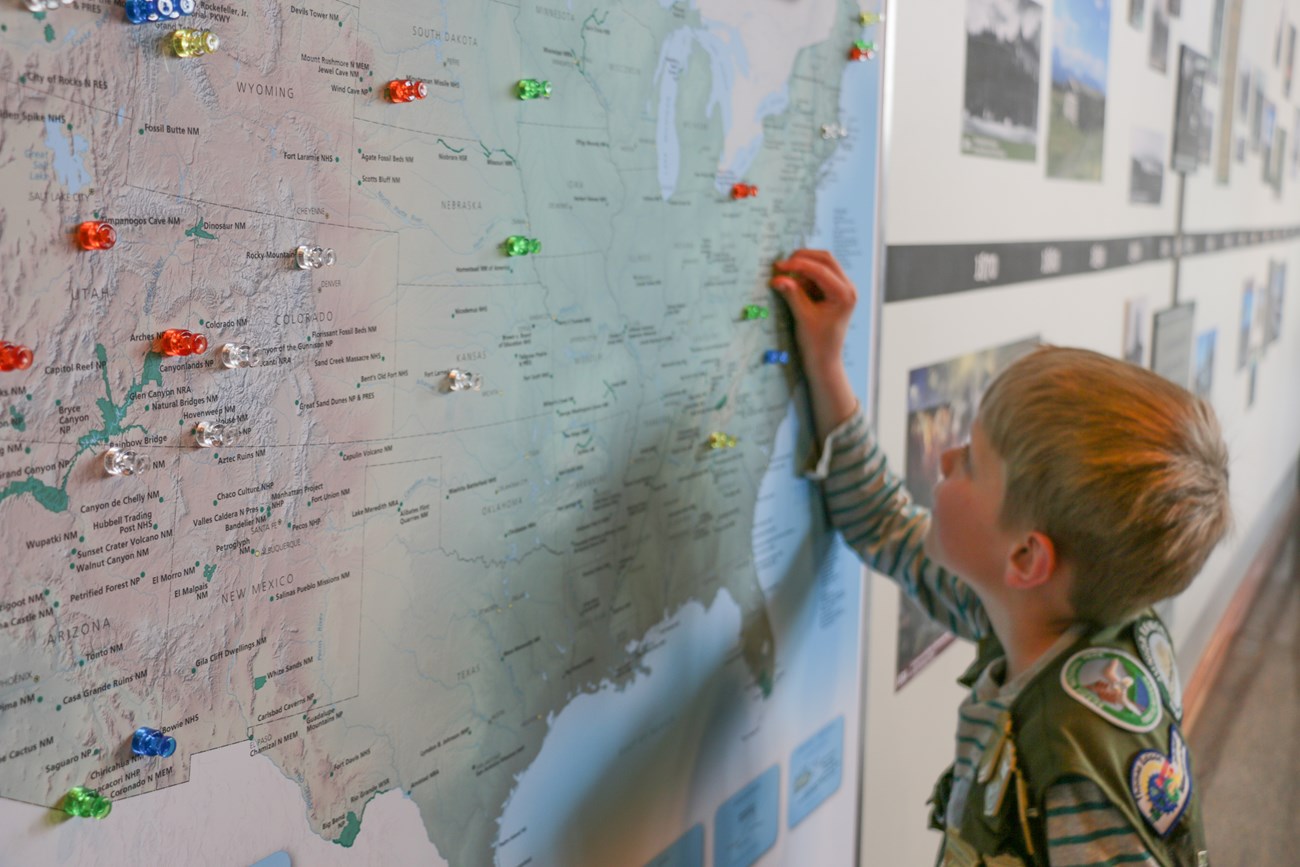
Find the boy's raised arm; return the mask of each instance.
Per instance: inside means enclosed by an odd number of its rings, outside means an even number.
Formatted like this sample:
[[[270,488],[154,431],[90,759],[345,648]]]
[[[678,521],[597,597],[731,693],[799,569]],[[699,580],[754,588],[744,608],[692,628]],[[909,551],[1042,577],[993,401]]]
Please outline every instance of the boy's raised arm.
[[[822,454],[813,478],[822,479],[830,519],[851,547],[873,568],[893,578],[939,624],[965,639],[978,640],[991,632],[987,615],[973,591],[960,579],[931,561],[922,548],[930,523],[930,512],[913,504],[901,481],[891,473],[852,391],[841,355],[857,291],[829,252],[801,250],[774,265],[778,272],[770,284],[791,306]]]

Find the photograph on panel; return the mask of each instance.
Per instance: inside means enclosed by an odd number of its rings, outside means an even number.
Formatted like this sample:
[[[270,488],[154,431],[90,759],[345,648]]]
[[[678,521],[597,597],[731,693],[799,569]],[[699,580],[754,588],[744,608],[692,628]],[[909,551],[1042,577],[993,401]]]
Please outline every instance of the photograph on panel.
[[[966,23],[967,42],[965,92],[963,107],[962,152],[967,154],[1033,162],[1037,151],[1043,10],[1041,4],[1028,0],[968,0]]]
[[[984,390],[1003,369],[1038,345],[1039,340],[1032,338],[962,356],[910,371],[908,393],[908,428],[906,462],[906,485],[915,503],[928,509],[933,507],[932,489],[941,476],[941,457],[943,452],[967,442]],[[932,622],[910,597],[901,596],[895,679],[896,691],[911,680],[954,640],[954,636]]]
[[[1195,343],[1194,353],[1193,390],[1196,395],[1206,400],[1210,400],[1213,388],[1214,376],[1214,363],[1218,329],[1212,329],[1197,335]]]
[[[1051,91],[1047,154],[1047,175],[1053,178],[1101,181],[1109,51],[1110,0],[1055,0],[1051,65]]]
[[[1166,73],[1168,64],[1170,28],[1168,14],[1164,0],[1153,0],[1151,17],[1152,23],[1149,46],[1148,61],[1150,67],[1158,72]]]
[[[1162,199],[1166,146],[1165,136],[1158,131],[1136,127],[1132,132],[1132,147],[1130,159],[1130,171],[1129,202],[1135,204],[1159,205]]]

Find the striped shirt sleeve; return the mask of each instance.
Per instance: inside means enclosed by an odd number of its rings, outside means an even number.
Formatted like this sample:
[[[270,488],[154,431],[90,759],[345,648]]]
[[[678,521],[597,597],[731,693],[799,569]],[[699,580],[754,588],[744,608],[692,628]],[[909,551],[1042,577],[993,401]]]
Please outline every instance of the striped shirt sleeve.
[[[1135,832],[1123,813],[1110,802],[1099,786],[1084,777],[1055,783],[1046,793],[1046,824],[1048,843],[1048,862],[1051,867],[1110,867],[1114,865],[1137,865],[1141,867],[1158,867],[1158,862],[1148,851],[1140,835]]]
[[[978,641],[989,633],[990,625],[984,608],[968,584],[932,562],[923,552],[922,545],[931,521],[929,510],[914,505],[901,480],[894,477],[860,410],[827,437],[821,457],[808,477],[822,481],[829,517],[848,543],[870,567],[892,578],[935,622],[962,638]]]

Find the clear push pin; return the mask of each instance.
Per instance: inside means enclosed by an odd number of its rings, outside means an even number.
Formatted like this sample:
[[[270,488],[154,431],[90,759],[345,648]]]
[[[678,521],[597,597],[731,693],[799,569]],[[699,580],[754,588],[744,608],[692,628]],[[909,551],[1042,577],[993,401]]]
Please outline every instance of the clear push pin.
[[[297,267],[304,270],[311,270],[334,265],[336,258],[332,248],[302,245],[297,248],[295,255]]]
[[[451,369],[447,375],[447,389],[452,392],[471,391],[477,391],[481,389],[482,375],[459,369]]]
[[[842,125],[838,123],[829,123],[821,125],[821,137],[825,140],[833,140],[845,138],[848,134],[847,129]]]
[[[104,454],[103,458],[104,468],[107,474],[115,477],[136,475],[142,472],[146,466],[146,456],[134,451],[111,446]]]
[[[202,421],[195,426],[194,433],[195,443],[202,448],[208,448],[228,446],[234,443],[235,437],[234,432],[231,427],[225,424],[207,421]]]
[[[251,347],[247,344],[225,343],[220,349],[218,355],[220,363],[227,369],[239,369],[255,367],[261,363],[261,351]]]

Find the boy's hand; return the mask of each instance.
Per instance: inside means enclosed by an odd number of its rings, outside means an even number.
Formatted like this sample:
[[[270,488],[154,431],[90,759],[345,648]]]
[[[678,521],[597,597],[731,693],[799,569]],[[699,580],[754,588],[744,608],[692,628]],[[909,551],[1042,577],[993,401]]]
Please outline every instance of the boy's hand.
[[[823,439],[855,411],[857,402],[845,370],[842,353],[850,320],[857,298],[856,288],[830,252],[804,249],[795,252],[786,260],[773,263],[776,274],[769,283],[787,302],[795,318],[795,332],[803,366],[808,378],[809,391],[818,438]]]
[[[796,337],[804,366],[814,376],[826,373],[841,363],[843,348],[851,315],[857,300],[856,289],[832,254],[826,251],[802,249],[793,253],[788,259],[774,263],[776,274],[770,282],[771,287],[784,298],[794,315]]]

